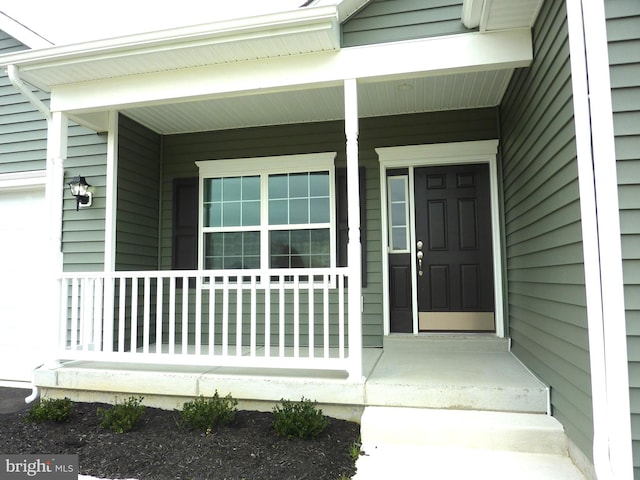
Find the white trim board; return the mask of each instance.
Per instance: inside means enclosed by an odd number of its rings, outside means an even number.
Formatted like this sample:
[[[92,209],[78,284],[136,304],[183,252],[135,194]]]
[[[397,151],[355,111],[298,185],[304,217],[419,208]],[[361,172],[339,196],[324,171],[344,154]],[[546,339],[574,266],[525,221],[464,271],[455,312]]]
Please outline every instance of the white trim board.
[[[502,242],[500,234],[500,224],[497,169],[496,161],[498,140],[477,141],[376,148],[380,163],[381,208],[382,234],[383,294],[384,335],[388,335],[390,331],[389,306],[389,283],[388,275],[389,269],[387,252],[388,248],[388,231],[386,179],[386,170],[393,168],[409,168],[409,184],[413,184],[413,168],[424,166],[488,163],[490,172],[493,264],[494,268],[494,292],[496,333],[498,337],[506,337],[506,331],[503,306]],[[412,274],[412,287],[414,322],[414,334],[418,333],[417,322],[417,284],[415,270]],[[415,224],[413,189],[411,189],[410,201],[412,206],[410,210],[412,224]],[[415,256],[415,232],[413,229],[411,241],[411,254]],[[416,265],[412,263],[412,270]]]

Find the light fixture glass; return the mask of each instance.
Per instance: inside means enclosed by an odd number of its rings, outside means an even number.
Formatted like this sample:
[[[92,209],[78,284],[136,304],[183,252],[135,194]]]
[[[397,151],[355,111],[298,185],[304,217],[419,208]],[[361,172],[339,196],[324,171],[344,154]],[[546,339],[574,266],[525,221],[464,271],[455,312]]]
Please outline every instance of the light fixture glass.
[[[85,177],[81,176],[76,176],[68,183],[72,196],[76,197],[76,210],[79,210],[80,206],[87,207],[91,206],[92,200],[92,192],[88,189],[92,186],[86,182]]]

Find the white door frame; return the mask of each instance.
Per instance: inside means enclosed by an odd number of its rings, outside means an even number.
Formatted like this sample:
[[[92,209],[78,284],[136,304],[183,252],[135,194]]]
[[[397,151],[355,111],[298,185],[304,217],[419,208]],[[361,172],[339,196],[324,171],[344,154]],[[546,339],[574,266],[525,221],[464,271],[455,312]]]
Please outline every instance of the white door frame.
[[[490,195],[492,227],[492,241],[496,335],[501,338],[506,336],[503,306],[502,244],[500,229],[497,160],[496,162],[498,140],[476,141],[377,148],[380,166],[382,238],[383,307],[384,335],[390,335],[389,300],[389,267],[388,254],[389,248],[387,202],[387,184],[386,173],[388,169],[409,168],[409,192],[411,232],[410,244],[412,258],[416,257],[415,219],[413,179],[414,167],[487,163],[490,171]],[[411,262],[412,282],[413,335],[418,335],[417,279],[415,262]]]

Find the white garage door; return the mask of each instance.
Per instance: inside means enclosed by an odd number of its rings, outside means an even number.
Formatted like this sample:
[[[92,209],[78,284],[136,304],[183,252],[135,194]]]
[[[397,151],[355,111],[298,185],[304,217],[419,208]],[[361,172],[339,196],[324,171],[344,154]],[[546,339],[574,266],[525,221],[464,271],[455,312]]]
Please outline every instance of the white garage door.
[[[46,322],[55,321],[55,312],[47,311],[46,302],[44,270],[46,263],[47,226],[44,196],[44,188],[37,187],[27,190],[0,190],[0,380],[23,381],[31,381],[33,377],[33,369],[43,363],[43,348],[46,343]]]

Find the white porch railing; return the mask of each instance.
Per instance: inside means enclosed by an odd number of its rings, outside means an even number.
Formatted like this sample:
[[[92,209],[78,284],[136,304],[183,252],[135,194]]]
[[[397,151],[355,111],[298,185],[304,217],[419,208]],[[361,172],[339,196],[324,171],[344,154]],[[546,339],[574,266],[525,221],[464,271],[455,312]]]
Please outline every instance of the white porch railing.
[[[101,273],[66,273],[61,276],[60,359],[165,364],[277,368],[284,369],[342,370],[351,373],[361,370],[360,325],[348,325],[346,284],[347,268],[328,269],[295,269],[224,271],[149,271]]]

